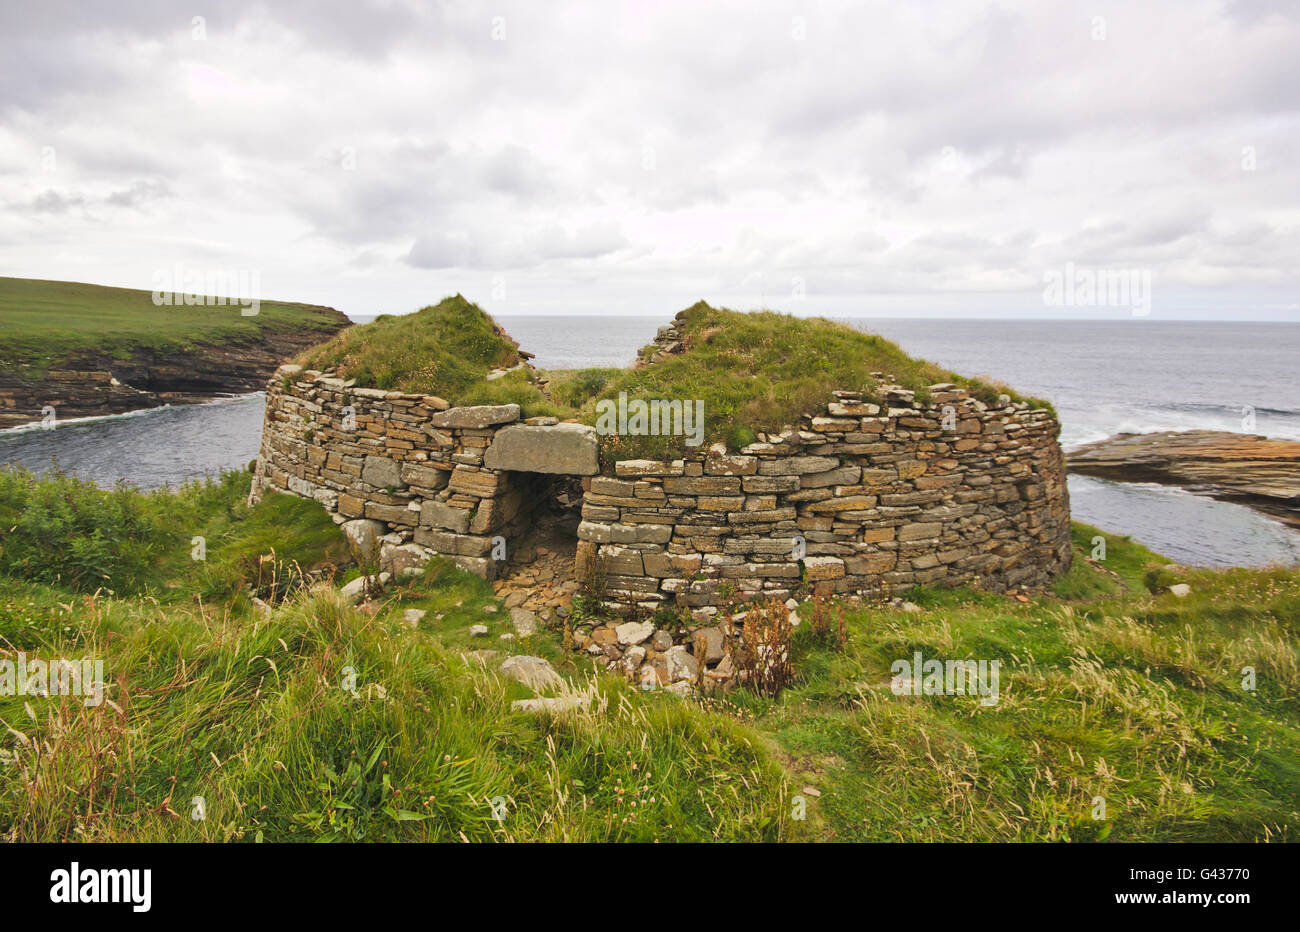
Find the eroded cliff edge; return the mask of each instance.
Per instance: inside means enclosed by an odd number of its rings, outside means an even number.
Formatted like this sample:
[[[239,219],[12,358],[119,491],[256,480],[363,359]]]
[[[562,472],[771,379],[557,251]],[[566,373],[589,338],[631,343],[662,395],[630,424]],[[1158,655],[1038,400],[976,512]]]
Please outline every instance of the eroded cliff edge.
[[[256,313],[248,314],[239,306],[202,299],[160,305],[150,292],[68,282],[0,278],[0,429],[41,421],[52,410],[57,420],[119,414],[165,404],[194,403],[225,395],[259,391],[280,363],[350,327],[351,321],[336,308],[262,301]]]

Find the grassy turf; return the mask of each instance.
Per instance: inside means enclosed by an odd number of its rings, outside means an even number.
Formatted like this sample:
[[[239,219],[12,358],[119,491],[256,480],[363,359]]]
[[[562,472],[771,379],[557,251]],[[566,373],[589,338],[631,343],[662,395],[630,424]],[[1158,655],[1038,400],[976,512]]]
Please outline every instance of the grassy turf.
[[[311,305],[263,301],[256,316],[242,316],[240,306],[155,306],[151,292],[78,283],[0,277],[0,369],[34,376],[81,352],[96,352],[124,360],[140,349],[167,352],[184,350],[200,343],[236,344],[253,341],[266,331],[320,331],[322,335],[337,329],[336,318]]]
[[[1046,403],[1016,395],[1004,386],[969,379],[906,355],[898,346],[878,336],[820,318],[798,318],[773,312],[740,313],[699,303],[678,315],[683,324],[685,352],[641,369],[602,368],[511,373],[488,383],[484,378],[491,368],[509,367],[518,361],[515,345],[482,310],[458,295],[410,316],[385,318],[344,332],[329,343],[306,353],[299,361],[312,368],[333,368],[364,386],[437,395],[459,405],[518,403],[526,416],[549,415],[597,424],[599,401],[627,398],[704,401],[706,443],[724,442],[734,449],[750,442],[758,431],[773,431],[798,422],[801,415],[822,410],[834,390],[857,390],[878,401],[876,372],[887,373],[925,402],[930,384],[949,382],[965,386],[977,397],[992,404],[1002,392],[1040,407]],[[606,458],[679,455],[685,447],[683,437],[609,437],[603,440]]]
[[[680,314],[685,351],[647,367],[624,371],[608,379],[581,406],[583,421],[595,423],[597,402],[626,392],[630,399],[696,399],[704,401],[706,443],[721,441],[735,449],[751,441],[757,431],[775,431],[798,422],[801,415],[821,412],[834,390],[861,391],[868,400],[881,401],[874,372],[885,373],[925,402],[932,384],[948,382],[963,385],[985,402],[994,402],[1004,390],[1016,400],[1026,400],[1005,387],[966,378],[905,354],[897,345],[881,337],[821,318],[799,318],[769,311],[742,313],[698,303]],[[670,455],[684,450],[682,437],[624,437],[608,451],[612,458]]]
[[[793,641],[797,682],[776,700],[738,691],[699,701],[639,691],[561,648],[559,633],[546,628],[519,643],[498,640],[512,625],[487,584],[438,560],[368,610],[344,605],[330,586],[268,592],[269,615],[240,593],[262,560],[323,567],[339,559],[337,532],[315,503],[273,496],[251,510],[242,503],[246,475],[170,493],[100,492],[54,476],[25,495],[71,498],[85,518],[79,526],[50,516],[49,552],[94,534],[143,534],[157,557],[142,569],[101,566],[108,579],[73,579],[5,554],[0,574],[0,650],[5,655],[105,659],[108,702],[91,709],[74,698],[0,697],[0,837],[8,840],[543,840],[1295,840],[1300,829],[1300,569],[1171,571],[1193,588],[1187,599],[1146,589],[1148,571],[1166,561],[1125,539],[1077,525],[1075,568],[1049,592],[1026,601],[970,590],[915,590],[919,613],[845,604],[849,640],[843,651],[820,645],[805,624]],[[557,718],[510,710],[528,691],[483,667],[468,652],[480,647],[542,655],[595,700],[587,711]],[[997,659],[1002,663],[999,702],[987,708],[974,696],[898,696],[889,687],[892,662],[920,650],[926,658]],[[188,529],[208,531],[210,571],[190,561]],[[417,628],[402,623],[407,607],[426,610]],[[190,819],[194,796],[203,796],[207,819]],[[81,498],[124,499],[95,511]],[[1256,671],[1255,690],[1242,688],[1245,666]],[[487,639],[468,633],[479,623],[489,626]],[[1106,817],[1092,818],[1101,796]]]
[[[1300,573],[1293,569],[1186,573],[1194,594],[1186,600],[1139,591],[1079,603],[1046,597],[1023,604],[971,593],[944,593],[915,616],[877,609],[851,613],[848,652],[803,656],[804,682],[765,710],[756,727],[772,733],[791,769],[822,790],[810,828],[815,838],[882,841],[1043,840],[1202,841],[1295,840],[1300,824],[1300,689],[1296,621],[1300,616]],[[1001,700],[989,709],[974,697],[894,696],[889,663],[919,650],[927,658],[1001,658]],[[1257,690],[1244,690],[1241,671],[1249,665],[1257,670]],[[1104,800],[1106,818],[1094,819],[1098,798]]]
[[[368,324],[348,329],[326,344],[309,350],[297,361],[312,369],[335,369],[342,378],[357,380],[358,385],[390,390],[437,395],[460,404],[464,395],[481,385],[491,368],[509,368],[518,362],[517,346],[481,308],[456,295],[415,313],[398,317],[385,315]]]

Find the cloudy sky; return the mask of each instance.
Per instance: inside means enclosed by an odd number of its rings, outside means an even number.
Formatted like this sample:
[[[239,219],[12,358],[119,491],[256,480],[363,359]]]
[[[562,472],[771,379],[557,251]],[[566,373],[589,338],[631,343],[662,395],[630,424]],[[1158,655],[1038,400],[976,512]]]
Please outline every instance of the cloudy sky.
[[[1100,316],[1128,309],[1045,306],[1044,283],[1052,272],[1118,271],[1151,276],[1152,317],[1300,318],[1300,6],[1290,0],[844,3],[590,3],[243,2],[127,0],[106,4],[0,1],[0,275],[75,280],[149,289],[170,269],[257,272],[264,297],[329,304],[355,315],[408,312],[458,290],[495,313],[667,314],[696,301],[844,316]]]

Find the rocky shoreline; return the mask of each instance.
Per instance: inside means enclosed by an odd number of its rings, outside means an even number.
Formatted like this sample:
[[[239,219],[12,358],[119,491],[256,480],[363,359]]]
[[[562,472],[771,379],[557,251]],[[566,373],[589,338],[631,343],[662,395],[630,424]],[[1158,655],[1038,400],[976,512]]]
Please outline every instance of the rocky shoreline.
[[[0,368],[0,430],[42,421],[45,406],[53,407],[57,420],[115,415],[170,404],[195,404],[231,395],[260,391],[279,365],[352,324],[343,312],[322,308],[319,329],[265,331],[255,339],[237,343],[197,343],[181,351],[162,353],[146,348],[135,348],[126,356],[100,352],[78,352],[56,362],[38,379]]]
[[[1198,430],[1119,435],[1066,451],[1068,471],[1079,474],[1126,482],[1151,482],[1174,486],[1220,500],[1243,504],[1300,529],[1300,442],[1271,439],[1263,436],[1217,431]]]

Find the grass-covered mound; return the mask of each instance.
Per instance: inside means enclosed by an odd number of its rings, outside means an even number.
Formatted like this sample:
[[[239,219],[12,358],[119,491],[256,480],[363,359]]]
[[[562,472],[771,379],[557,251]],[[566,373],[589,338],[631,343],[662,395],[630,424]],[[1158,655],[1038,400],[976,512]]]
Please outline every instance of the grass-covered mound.
[[[914,590],[915,614],[883,606],[844,605],[847,645],[814,638],[816,613],[841,607],[804,605],[791,649],[795,680],[777,699],[737,691],[702,701],[639,691],[584,654],[565,653],[560,632],[547,628],[513,643],[497,641],[512,625],[487,583],[438,560],[371,606],[349,607],[331,589],[299,589],[273,601],[271,614],[174,560],[183,524],[209,529],[225,557],[285,554],[323,532],[319,505],[290,510],[277,498],[249,510],[239,503],[245,475],[174,493],[102,492],[51,477],[43,494],[68,493],[88,516],[71,525],[48,503],[23,527],[24,537],[49,527],[50,553],[117,532],[120,513],[135,511],[127,539],[157,533],[156,571],[171,599],[129,594],[109,568],[114,595],[18,561],[0,567],[0,657],[102,658],[108,683],[104,703],[90,708],[78,699],[0,694],[0,841],[315,840],[520,840],[1295,841],[1300,829],[1300,568],[1176,571],[1192,592],[1183,599],[1163,590],[1163,559],[1122,537],[1106,535],[1105,560],[1094,561],[1096,529],[1076,525],[1074,567],[1048,593],[1025,600],[970,590]],[[464,652],[483,647],[547,657],[559,672],[599,698],[588,710],[554,719],[511,709],[530,693]],[[899,696],[890,689],[891,663],[919,651],[926,657],[1001,661],[999,701],[984,707],[977,696]],[[415,629],[402,622],[408,607],[427,612]],[[206,819],[191,819],[194,796],[204,797]],[[574,626],[589,621],[585,602],[575,606]],[[471,636],[475,624],[488,625],[489,638]]]
[[[676,315],[684,351],[646,366],[613,374],[582,407],[584,420],[595,424],[595,404],[602,399],[616,399],[621,391],[631,399],[687,399],[704,401],[706,442],[722,441],[734,448],[751,442],[755,433],[797,424],[801,415],[820,412],[836,390],[861,391],[868,400],[882,401],[873,372],[882,372],[915,393],[919,403],[928,401],[930,385],[947,382],[965,386],[976,396],[992,404],[1003,391],[1018,399],[1008,388],[957,375],[928,362],[913,359],[887,339],[823,318],[801,318],[769,311],[742,313],[699,303]],[[673,452],[682,438],[629,438],[629,446],[640,452]]]
[[[76,353],[94,352],[125,360],[139,349],[162,353],[187,351],[197,344],[236,345],[256,339],[268,332],[320,333],[322,339],[347,322],[336,311],[311,305],[262,301],[256,315],[243,316],[239,305],[155,305],[152,292],[79,283],[0,277],[0,370],[34,377]]]
[[[596,425],[600,400],[616,400],[624,391],[630,399],[703,400],[706,443],[721,441],[735,448],[752,441],[756,433],[797,423],[802,414],[821,410],[836,390],[861,391],[869,399],[880,400],[875,372],[886,373],[927,402],[929,385],[948,381],[966,387],[977,397],[992,404],[1002,392],[1045,408],[1045,402],[1023,398],[1004,386],[965,377],[909,356],[891,341],[824,318],[801,318],[769,311],[744,313],[712,307],[702,301],[677,315],[684,351],[643,367],[537,371],[523,368],[489,382],[484,379],[492,368],[510,368],[519,361],[517,344],[481,309],[458,295],[412,315],[380,318],[369,325],[354,327],[297,360],[312,369],[332,368],[363,386],[440,396],[457,405],[518,403],[526,416],[551,415]],[[669,455],[683,451],[683,437],[606,437],[606,454],[619,457]],[[657,346],[642,349],[643,358]]]
[[[439,396],[455,404],[474,403],[464,399],[483,383],[491,369],[514,367],[520,360],[517,344],[483,310],[458,294],[412,314],[399,316],[383,315],[367,325],[355,326],[302,355],[297,361],[310,369],[334,369],[342,379],[355,379],[359,387]]]

